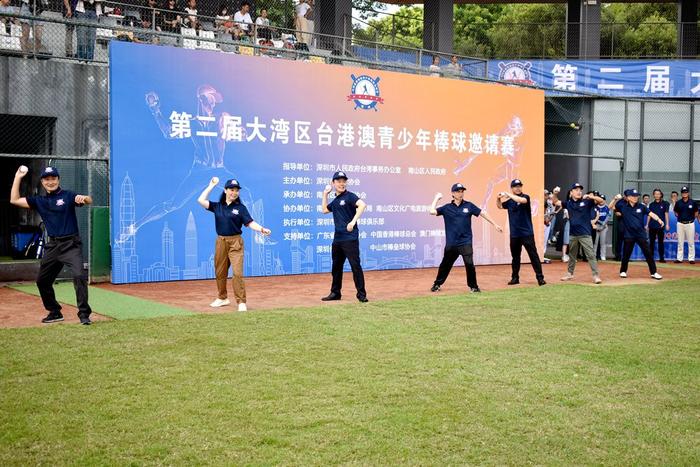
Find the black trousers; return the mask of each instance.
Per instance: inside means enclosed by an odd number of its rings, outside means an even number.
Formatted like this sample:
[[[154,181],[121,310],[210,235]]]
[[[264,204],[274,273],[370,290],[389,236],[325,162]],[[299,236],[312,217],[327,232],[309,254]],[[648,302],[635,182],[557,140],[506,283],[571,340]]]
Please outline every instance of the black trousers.
[[[624,245],[624,225],[620,219],[616,215],[617,225],[616,230],[617,234],[615,246],[616,246],[615,251],[615,260],[619,261],[623,261]]]
[[[652,259],[654,255],[655,244],[658,240],[659,260],[665,260],[664,242],[665,232],[664,228],[649,228],[649,243]]]
[[[332,279],[331,294],[341,295],[343,275],[343,270],[346,258],[349,262],[351,267],[354,282],[357,292],[357,298],[366,298],[366,294],[364,276],[360,261],[359,240],[350,240],[352,241],[334,242],[332,245]]]
[[[520,237],[515,238],[511,237],[510,242],[510,249],[512,257],[512,279],[519,279],[519,274],[521,263],[521,256],[522,248],[524,247],[529,257],[533,269],[538,280],[544,279],[542,268],[535,242],[534,236]]]
[[[70,269],[73,279],[78,308],[78,315],[82,317],[89,317],[91,310],[88,301],[87,271],[84,266],[81,248],[82,244],[80,237],[76,236],[50,241],[46,244],[36,283],[45,309],[52,313],[60,313],[61,305],[57,302],[53,285],[57,277],[65,265]]]
[[[462,256],[466,270],[467,284],[469,288],[478,288],[475,267],[473,261],[473,250],[472,245],[463,245],[461,246],[445,246],[444,251],[444,256],[438,269],[438,273],[436,278],[434,284],[440,286],[445,282],[455,262],[459,256]]]
[[[648,265],[650,274],[655,274],[657,271],[656,265],[648,243],[645,238],[624,238],[624,250],[623,258],[621,263],[620,272],[627,272],[629,261],[635,244],[639,245]]]

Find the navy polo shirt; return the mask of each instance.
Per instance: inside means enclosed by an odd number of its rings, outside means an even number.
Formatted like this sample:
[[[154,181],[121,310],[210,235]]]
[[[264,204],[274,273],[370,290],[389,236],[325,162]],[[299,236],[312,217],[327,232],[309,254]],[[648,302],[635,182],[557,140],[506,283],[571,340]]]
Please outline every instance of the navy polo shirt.
[[[566,206],[569,214],[570,232],[570,236],[588,236],[592,235],[592,228],[591,224],[592,216],[592,210],[595,206],[594,200],[581,198],[577,201],[569,199]]]
[[[250,224],[253,220],[246,207],[239,201],[228,204],[225,202],[222,203],[209,201],[209,205],[208,210],[215,214],[215,226],[217,235],[224,236],[240,235],[242,232],[242,226]]]
[[[646,234],[644,218],[650,211],[646,206],[641,203],[638,203],[632,206],[625,200],[620,200],[616,205],[616,210],[622,214],[622,218],[621,219],[624,226],[624,238],[628,239],[635,238],[646,238],[647,234]]]
[[[669,212],[670,206],[667,201],[661,200],[660,202],[654,201],[649,204],[649,211],[655,214],[665,222],[665,215]],[[657,229],[661,228],[661,225],[653,219],[649,219],[649,228],[653,229]]]
[[[534,235],[531,212],[530,197],[526,194],[522,194],[517,196],[524,197],[527,201],[526,203],[518,203],[512,199],[509,199],[502,203],[502,206],[508,210],[508,215],[511,238],[520,238]]]
[[[75,207],[80,206],[75,203],[76,192],[60,189],[50,194],[43,196],[32,196],[26,198],[27,202],[31,208],[37,211],[41,217],[44,223],[47,232],[50,237],[61,237],[75,235],[79,235],[78,225]]]
[[[444,217],[446,237],[446,247],[467,245],[471,245],[473,240],[471,225],[471,216],[480,216],[481,210],[477,206],[470,202],[464,200],[457,206],[454,201],[437,208],[437,215]]]
[[[694,220],[695,216],[697,212],[697,207],[694,201],[689,197],[687,201],[683,201],[683,199],[678,199],[674,206],[674,211],[676,215],[679,222],[688,222]]]
[[[354,227],[352,232],[347,232],[347,226],[353,219],[357,211],[357,203],[360,198],[356,194],[346,190],[334,198],[332,202],[327,205],[328,210],[332,212],[335,226],[334,243],[337,242],[359,240],[359,230],[357,224]]]

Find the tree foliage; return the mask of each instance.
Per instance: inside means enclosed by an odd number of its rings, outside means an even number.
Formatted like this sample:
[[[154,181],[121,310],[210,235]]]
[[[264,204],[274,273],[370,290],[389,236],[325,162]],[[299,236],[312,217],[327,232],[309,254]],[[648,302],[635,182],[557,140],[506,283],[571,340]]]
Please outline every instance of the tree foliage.
[[[552,58],[565,56],[566,24],[566,6],[562,4],[472,4],[468,5],[456,5],[454,11],[454,50],[461,55],[494,58],[521,57],[539,57]],[[611,57],[671,56],[675,54],[677,41],[676,4],[641,3],[604,4],[601,14],[601,55]],[[404,6],[395,15],[376,15],[367,20],[368,25],[356,26],[354,37],[359,40],[373,41],[400,46],[422,47],[423,38],[423,8]],[[366,0],[354,0],[354,2],[377,3]]]

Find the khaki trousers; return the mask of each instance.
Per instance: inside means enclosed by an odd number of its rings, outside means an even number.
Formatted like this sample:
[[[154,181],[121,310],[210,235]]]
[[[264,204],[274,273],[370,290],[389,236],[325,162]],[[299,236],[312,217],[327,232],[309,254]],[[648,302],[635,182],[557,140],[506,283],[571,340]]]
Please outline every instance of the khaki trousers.
[[[233,270],[232,284],[235,299],[238,304],[242,303],[246,303],[246,294],[243,276],[244,246],[244,242],[241,235],[236,235],[232,236],[218,236],[216,241],[214,261],[217,287],[218,289],[218,298],[223,300],[228,297],[226,284],[228,277],[229,266],[232,266]]]

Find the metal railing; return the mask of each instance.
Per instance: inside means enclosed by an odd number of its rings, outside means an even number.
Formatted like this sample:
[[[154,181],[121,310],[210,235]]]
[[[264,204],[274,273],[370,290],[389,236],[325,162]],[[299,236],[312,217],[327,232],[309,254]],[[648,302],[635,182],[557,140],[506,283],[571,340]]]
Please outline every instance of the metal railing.
[[[282,58],[389,69],[417,74],[436,74],[457,78],[485,78],[487,73],[486,60],[460,56],[460,67],[430,67],[435,56],[442,66],[449,60],[447,56],[422,49],[389,46],[367,41],[353,41],[351,38],[271,26],[248,25],[248,31],[242,34],[233,30],[244,30],[241,23],[228,19],[197,15],[196,27],[186,27],[182,20],[178,21],[174,32],[164,30],[156,18],[156,14],[162,14],[165,10],[140,8],[140,11],[123,9],[119,15],[112,12],[100,15],[97,19],[65,18],[56,13],[44,12],[39,15],[24,15],[16,13],[0,13],[0,54],[19,55],[41,59],[54,58],[71,59],[96,63],[108,63],[107,44],[112,40],[120,40],[255,55],[264,55]],[[147,11],[151,21],[143,22],[142,11]],[[105,2],[105,6],[125,5],[117,2]]]

